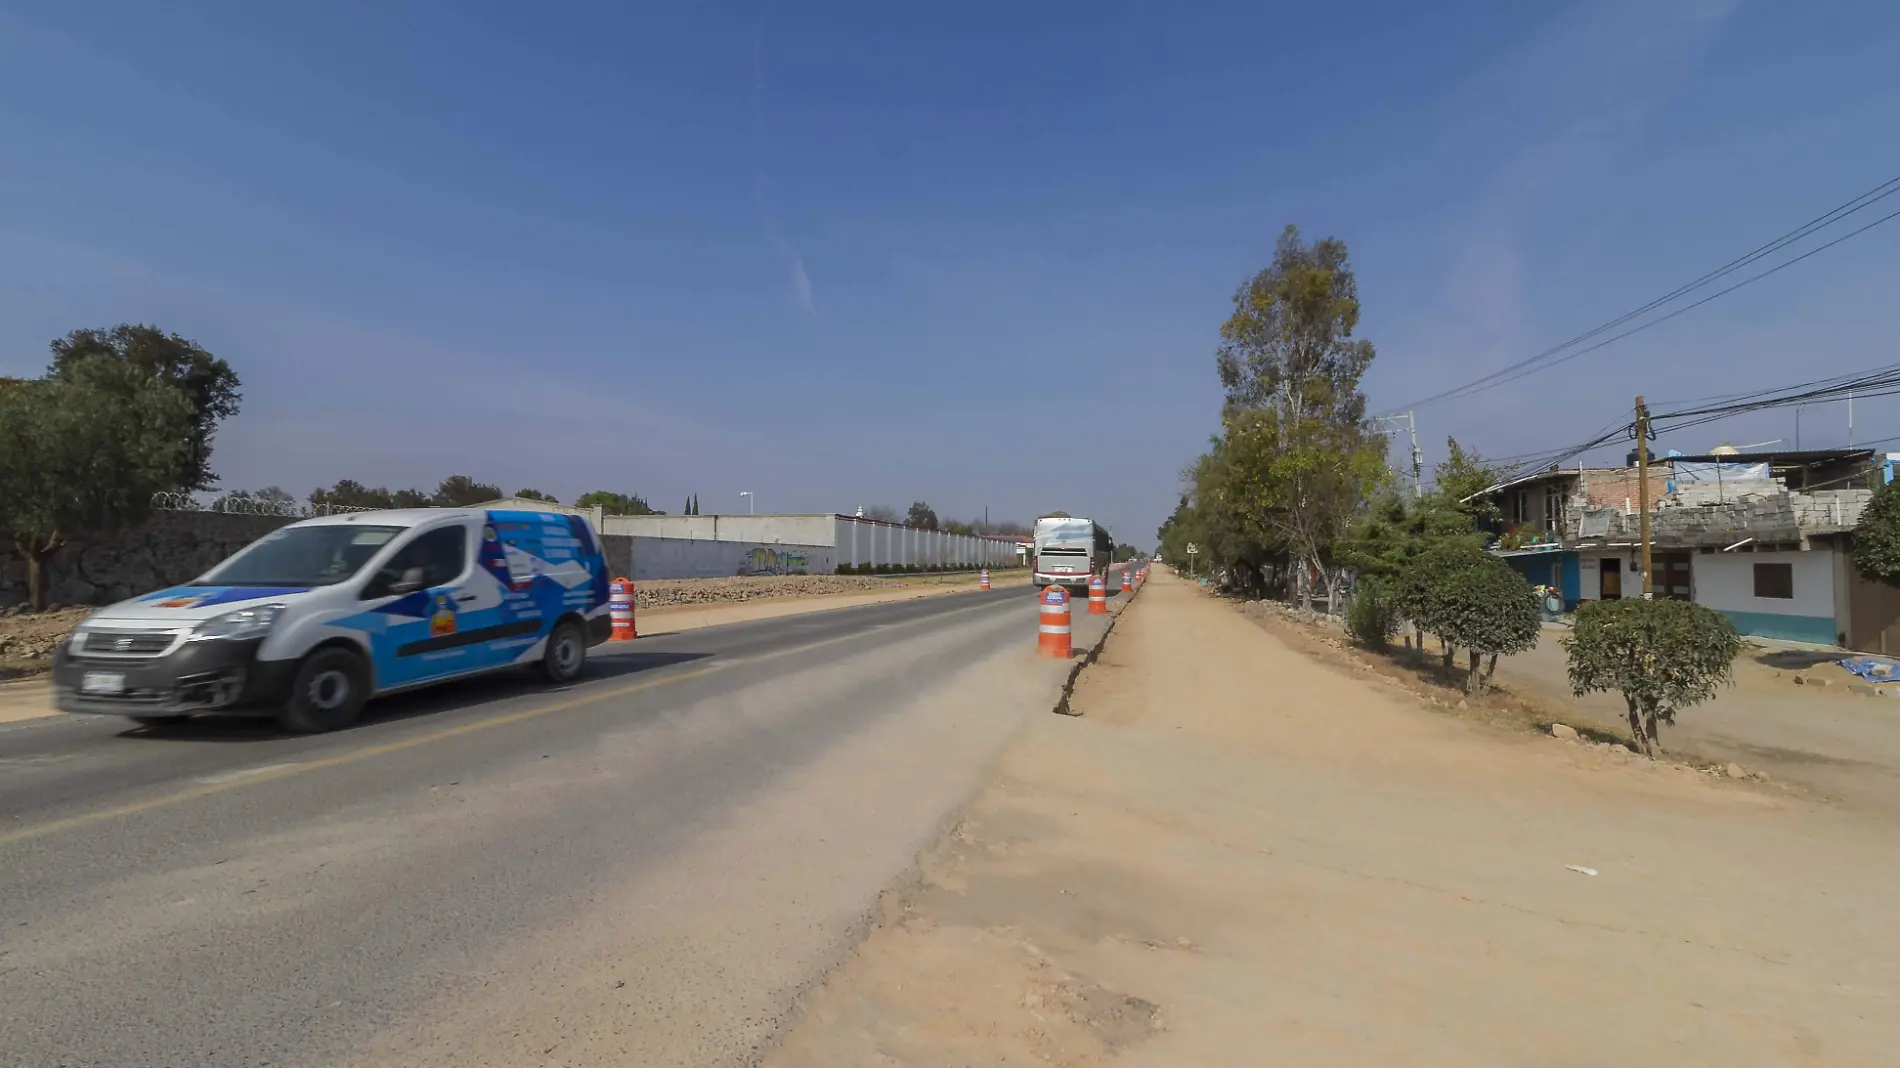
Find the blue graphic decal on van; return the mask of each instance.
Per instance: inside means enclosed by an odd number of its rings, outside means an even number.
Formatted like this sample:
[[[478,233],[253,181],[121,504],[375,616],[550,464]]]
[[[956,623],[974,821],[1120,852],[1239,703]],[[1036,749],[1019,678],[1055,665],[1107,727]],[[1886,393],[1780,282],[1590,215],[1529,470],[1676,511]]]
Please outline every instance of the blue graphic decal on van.
[[[177,586],[148,595],[139,599],[156,607],[184,609],[206,607],[306,593],[311,587],[231,587],[209,586]]]

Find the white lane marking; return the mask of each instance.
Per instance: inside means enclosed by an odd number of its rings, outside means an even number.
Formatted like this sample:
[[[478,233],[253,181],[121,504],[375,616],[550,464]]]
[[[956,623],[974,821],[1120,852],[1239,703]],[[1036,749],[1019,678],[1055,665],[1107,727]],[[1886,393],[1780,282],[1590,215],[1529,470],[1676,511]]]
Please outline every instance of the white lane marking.
[[[215,785],[239,780],[297,766],[302,762],[286,762],[259,766],[231,771],[203,777],[193,780],[205,785]]]

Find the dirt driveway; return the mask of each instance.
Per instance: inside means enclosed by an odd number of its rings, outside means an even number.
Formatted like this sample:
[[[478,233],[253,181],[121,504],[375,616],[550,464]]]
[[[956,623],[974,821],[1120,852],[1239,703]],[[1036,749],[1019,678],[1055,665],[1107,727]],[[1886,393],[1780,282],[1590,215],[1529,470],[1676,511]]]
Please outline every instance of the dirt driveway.
[[[1900,843],[1889,820],[1751,784],[1729,782],[1435,715],[1363,680],[1307,661],[1224,605],[1157,571],[1075,693],[1083,718],[1039,718],[1013,744],[956,831],[925,860],[917,884],[893,894],[868,941],[809,1001],[769,1065],[1379,1065],[1893,1065],[1900,1043]]]

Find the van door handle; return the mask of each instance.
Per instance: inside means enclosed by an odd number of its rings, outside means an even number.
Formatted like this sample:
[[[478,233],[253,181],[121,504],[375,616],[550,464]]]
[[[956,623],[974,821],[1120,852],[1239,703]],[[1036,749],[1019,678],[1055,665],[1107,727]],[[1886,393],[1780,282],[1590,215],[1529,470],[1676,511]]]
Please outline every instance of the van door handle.
[[[477,595],[470,593],[458,595],[454,598],[458,602],[469,602],[476,599]]]

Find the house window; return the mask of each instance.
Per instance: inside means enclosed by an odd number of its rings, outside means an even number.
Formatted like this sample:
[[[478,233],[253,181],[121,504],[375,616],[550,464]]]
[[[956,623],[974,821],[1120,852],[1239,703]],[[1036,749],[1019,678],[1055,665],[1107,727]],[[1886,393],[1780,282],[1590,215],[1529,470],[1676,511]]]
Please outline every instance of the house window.
[[[1526,502],[1527,491],[1521,489],[1513,491],[1509,496],[1510,502],[1510,523],[1514,526],[1524,523],[1528,517],[1527,500]]]
[[[1754,597],[1761,598],[1793,599],[1792,563],[1755,563],[1753,567],[1754,585]]]
[[[1557,484],[1546,487],[1544,495],[1544,530],[1551,532],[1562,532],[1564,524],[1564,493],[1562,487]]]

